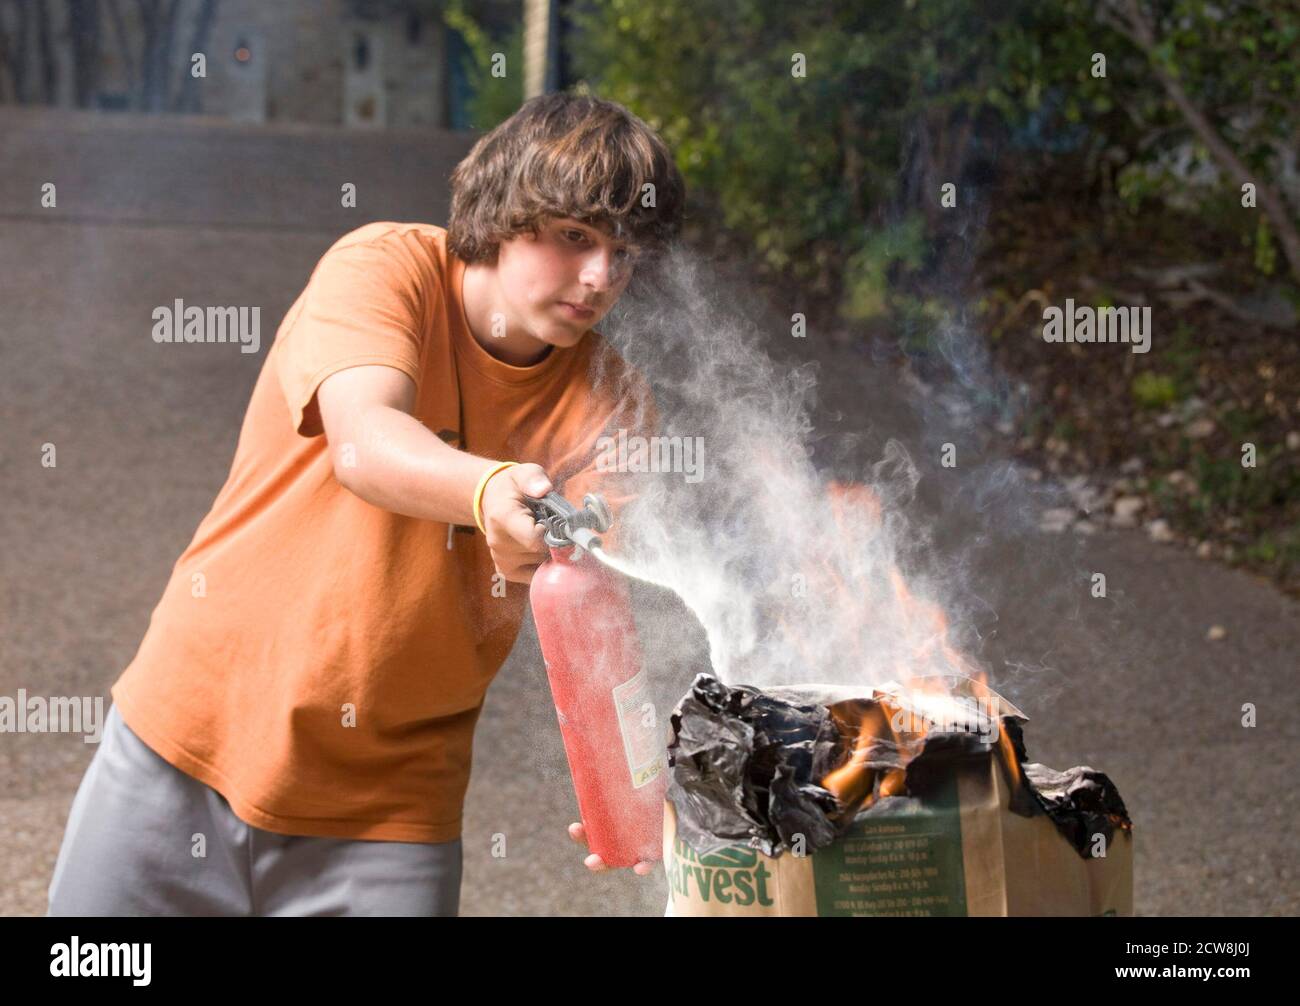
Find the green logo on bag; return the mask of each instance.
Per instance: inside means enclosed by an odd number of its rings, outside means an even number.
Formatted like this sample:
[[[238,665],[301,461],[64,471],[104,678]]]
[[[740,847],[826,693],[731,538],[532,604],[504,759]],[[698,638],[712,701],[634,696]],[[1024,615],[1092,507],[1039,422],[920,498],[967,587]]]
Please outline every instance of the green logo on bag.
[[[675,838],[667,870],[672,890],[675,895],[726,904],[771,906],[775,903],[768,891],[768,882],[772,874],[765,864],[761,864],[756,850],[740,846],[729,846],[701,856],[680,838]]]

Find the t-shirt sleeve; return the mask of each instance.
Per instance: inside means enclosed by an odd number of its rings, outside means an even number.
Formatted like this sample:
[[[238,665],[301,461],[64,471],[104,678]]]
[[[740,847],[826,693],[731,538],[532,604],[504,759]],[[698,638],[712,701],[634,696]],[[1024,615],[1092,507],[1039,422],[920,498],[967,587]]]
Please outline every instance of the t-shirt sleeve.
[[[304,291],[296,314],[280,337],[276,352],[277,374],[298,434],[310,437],[323,432],[315,395],[322,381],[338,371],[361,365],[388,365],[405,372],[418,386],[429,283],[423,283],[395,234],[331,249],[321,258]]]

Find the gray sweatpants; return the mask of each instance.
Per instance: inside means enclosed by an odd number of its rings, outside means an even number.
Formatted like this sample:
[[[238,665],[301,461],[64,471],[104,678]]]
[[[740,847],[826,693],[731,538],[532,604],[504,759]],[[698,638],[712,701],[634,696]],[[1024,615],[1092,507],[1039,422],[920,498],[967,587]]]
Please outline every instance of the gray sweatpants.
[[[286,835],[259,829],[240,820],[220,793],[171,765],[129,730],[114,705],[106,718],[103,737],[76,794],[50,886],[49,916],[285,916],[324,915],[455,916],[458,912],[462,862],[461,840],[437,844],[337,839]]]

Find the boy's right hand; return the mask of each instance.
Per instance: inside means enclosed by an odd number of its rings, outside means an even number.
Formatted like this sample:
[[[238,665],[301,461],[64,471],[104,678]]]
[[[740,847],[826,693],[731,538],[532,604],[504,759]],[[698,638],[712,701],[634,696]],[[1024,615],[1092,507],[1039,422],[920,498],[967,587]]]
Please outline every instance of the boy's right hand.
[[[527,463],[506,468],[491,477],[484,488],[481,501],[481,510],[489,548],[497,571],[510,582],[529,583],[538,567],[550,554],[543,540],[544,528],[536,523],[524,497],[540,498],[554,489],[543,468],[537,464]]]

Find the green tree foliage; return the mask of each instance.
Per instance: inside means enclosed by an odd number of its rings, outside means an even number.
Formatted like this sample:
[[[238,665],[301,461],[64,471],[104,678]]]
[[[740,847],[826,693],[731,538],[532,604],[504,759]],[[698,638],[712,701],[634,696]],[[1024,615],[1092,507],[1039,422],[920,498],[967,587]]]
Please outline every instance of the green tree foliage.
[[[1099,3],[1070,0],[1072,17],[1094,13],[1113,48],[1137,55],[1132,77],[1116,82],[1117,93],[1135,122],[1128,141],[1136,141],[1135,169],[1168,180],[1172,151],[1188,150],[1193,161],[1214,165],[1213,180],[1240,205],[1243,185],[1255,188],[1256,214],[1241,229],[1256,243],[1255,264],[1265,273],[1273,270],[1272,240],[1279,242],[1293,278],[1300,281],[1300,182],[1296,174],[1296,153],[1300,146],[1300,5],[1292,0],[1158,0],[1103,0]],[[1172,179],[1174,186],[1186,181],[1189,164]]]
[[[482,13],[474,8],[491,6],[480,4],[469,5],[463,0],[449,0],[443,8],[443,18],[446,24],[460,33],[470,51],[465,71],[473,93],[469,103],[470,118],[476,129],[489,130],[517,111],[523,100],[523,23],[520,17],[507,32],[492,34]]]
[[[837,297],[846,316],[863,319],[890,309],[890,294],[909,273],[942,273],[956,215],[943,213],[939,187],[952,181],[959,201],[970,196],[963,183],[973,159],[990,154],[990,141],[1014,144],[998,164],[1014,167],[1018,150],[1054,156],[1082,152],[1094,172],[1111,171],[1130,198],[1218,200],[1240,190],[1242,169],[1258,187],[1261,208],[1232,217],[1265,265],[1275,236],[1295,271],[1286,232],[1294,234],[1295,198],[1279,180],[1284,156],[1298,146],[1297,76],[1300,15],[1295,4],[1124,0],[876,0],[816,5],[734,0],[601,0],[577,16],[576,68],[598,93],[626,104],[658,129],[673,148],[692,191],[697,225],[753,252],[759,268]],[[1215,163],[1209,188],[1194,185],[1197,156]],[[1095,53],[1105,57],[1105,76],[1099,76]]]

